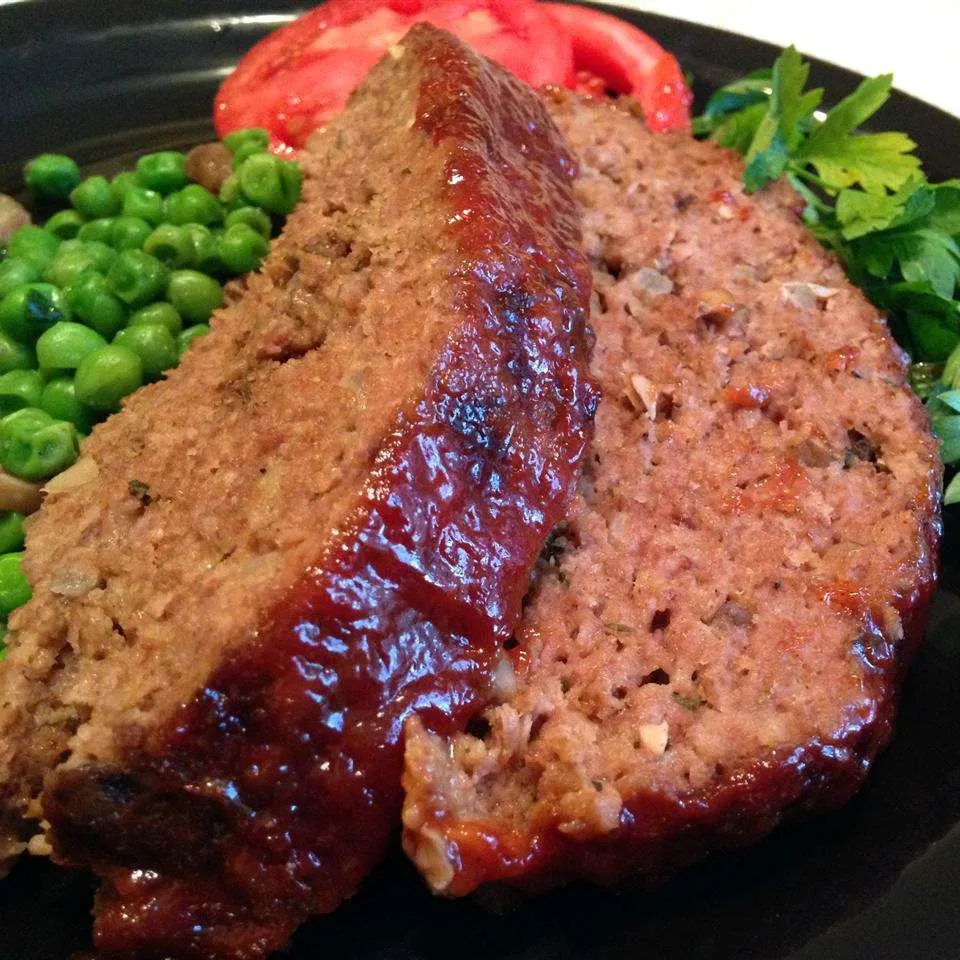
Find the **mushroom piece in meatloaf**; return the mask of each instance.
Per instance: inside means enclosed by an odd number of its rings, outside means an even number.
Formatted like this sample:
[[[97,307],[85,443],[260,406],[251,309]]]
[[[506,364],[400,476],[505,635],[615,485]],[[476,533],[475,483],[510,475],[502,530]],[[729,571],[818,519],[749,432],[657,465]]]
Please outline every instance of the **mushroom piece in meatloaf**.
[[[29,528],[25,564],[35,595],[11,620],[10,653],[0,669],[0,839],[8,856],[27,843],[68,864],[89,865],[104,878],[94,933],[107,955],[254,958],[280,946],[297,923],[349,896],[383,852],[399,819],[402,721],[415,712],[427,728],[449,733],[486,697],[543,541],[567,508],[592,420],[596,394],[585,378],[590,271],[581,251],[571,162],[541,101],[529,89],[443,32],[419,25],[370,74],[342,116],[318,133],[304,157],[304,198],[264,263],[165,381],[140,391],[85,441],[82,461],[61,478]]]
[[[474,734],[439,739],[411,723],[406,752],[405,847],[435,890],[459,896],[490,880],[540,886],[577,875],[604,882],[631,871],[655,880],[714,849],[742,844],[769,832],[786,814],[839,805],[849,798],[890,735],[899,681],[916,642],[935,577],[941,468],[924,410],[905,382],[906,364],[882,319],[799,222],[796,195],[781,185],[747,197],[736,156],[680,135],[651,135],[629,111],[557,95],[550,111],[580,161],[578,196],[585,211],[585,243],[594,265],[594,374],[604,394],[578,501],[543,558],[510,654],[515,671],[500,699],[469,725]]]

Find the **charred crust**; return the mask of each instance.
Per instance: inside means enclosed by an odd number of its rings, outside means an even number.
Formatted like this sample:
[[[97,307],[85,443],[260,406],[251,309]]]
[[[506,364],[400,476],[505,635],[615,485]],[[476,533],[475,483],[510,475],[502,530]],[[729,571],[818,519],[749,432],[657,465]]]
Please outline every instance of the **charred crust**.
[[[221,808],[214,800],[186,794],[163,784],[154,774],[113,766],[86,766],[61,773],[45,792],[43,814],[53,827],[52,834],[56,856],[68,863],[110,864],[132,867],[148,862],[155,868],[173,875],[189,876],[193,872],[212,869],[218,861],[218,847],[227,825]]]

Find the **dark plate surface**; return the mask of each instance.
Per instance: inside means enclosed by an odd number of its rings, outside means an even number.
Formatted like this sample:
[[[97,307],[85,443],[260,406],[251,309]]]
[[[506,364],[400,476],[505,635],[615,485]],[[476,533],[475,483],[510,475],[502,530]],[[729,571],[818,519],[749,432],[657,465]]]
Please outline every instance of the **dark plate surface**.
[[[381,869],[360,895],[331,917],[315,921],[297,935],[290,959],[361,960],[551,960],[646,957],[655,960],[946,960],[960,957],[960,574],[960,523],[947,522],[943,578],[925,645],[906,684],[897,735],[856,800],[839,814],[783,828],[754,849],[714,858],[653,893],[627,886],[611,892],[580,885],[510,908],[480,901],[441,902],[431,899],[400,855]],[[250,0],[156,0],[146,3],[95,0],[28,0],[0,6],[0,190],[18,191],[21,161],[44,149],[70,152],[89,167],[115,168],[138,152],[207,139],[211,98],[220,79],[247,47],[304,5]],[[88,877],[25,860],[0,887],[0,960],[63,960],[89,947],[89,914],[93,885]],[[760,42],[662,17],[618,11],[663,41],[693,74],[699,103],[716,86],[773,61],[776,49]],[[932,180],[960,173],[960,121],[905,95],[895,94],[881,116],[880,125],[912,134]],[[834,101],[852,88],[858,77],[835,66],[815,64],[814,78]]]

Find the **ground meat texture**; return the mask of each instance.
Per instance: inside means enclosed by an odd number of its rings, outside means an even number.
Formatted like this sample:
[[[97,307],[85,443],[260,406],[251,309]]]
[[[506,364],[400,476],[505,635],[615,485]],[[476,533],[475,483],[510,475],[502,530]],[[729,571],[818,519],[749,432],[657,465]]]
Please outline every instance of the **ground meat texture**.
[[[652,135],[624,110],[558,95],[550,110],[582,164],[577,193],[585,211],[585,242],[594,266],[594,374],[604,393],[577,503],[538,569],[521,626],[510,646],[514,688],[469,724],[471,734],[439,739],[411,722],[406,753],[405,847],[435,890],[458,896],[492,880],[538,887],[577,875],[605,882],[632,871],[656,880],[713,849],[742,844],[771,830],[786,814],[841,804],[854,792],[891,730],[897,686],[933,589],[941,471],[924,410],[905,384],[906,363],[878,314],[799,223],[796,196],[782,186],[746,197],[740,160],[714,146],[673,135]]]
[[[573,494],[596,400],[585,378],[590,280],[571,183],[574,168],[540,100],[530,91],[444,33],[419,25],[375,68],[342,117],[318,134],[303,157],[305,196],[263,266],[213,319],[212,328],[167,380],[137,393],[84,443],[83,456],[29,525],[25,566],[35,597],[11,618],[10,652],[0,671],[0,777],[7,854],[22,846],[42,819],[50,826],[29,843],[67,863],[91,866],[104,877],[94,935],[108,956],[254,958],[276,949],[307,914],[331,910],[353,891],[384,850],[400,816],[401,730],[413,712],[438,733],[461,728],[488,696],[539,550]]]

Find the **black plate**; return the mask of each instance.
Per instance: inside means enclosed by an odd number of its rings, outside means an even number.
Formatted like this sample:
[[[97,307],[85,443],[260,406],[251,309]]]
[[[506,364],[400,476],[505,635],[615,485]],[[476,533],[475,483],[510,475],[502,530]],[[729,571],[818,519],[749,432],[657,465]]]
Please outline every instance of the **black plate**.
[[[656,960],[943,960],[960,957],[960,610],[957,523],[948,523],[945,553],[948,559],[925,646],[906,685],[897,736],[855,801],[839,814],[784,828],[753,849],[712,859],[652,893],[628,886],[612,892],[579,885],[509,909],[475,900],[448,903],[432,900],[400,855],[380,870],[360,895],[331,917],[312,922],[296,936],[292,957],[363,960],[545,960],[644,957]],[[19,190],[19,163],[39,150],[66,150],[91,167],[114,167],[137,151],[189,144],[208,137],[210,105],[218,82],[242,52],[300,5],[247,0],[156,0],[147,4],[109,0],[36,0],[0,7],[0,190]],[[0,887],[0,959],[5,960],[62,960],[89,947],[89,911],[93,886],[88,877],[26,859]],[[699,102],[711,89],[752,69],[771,64],[777,50],[760,42],[674,20],[618,10],[673,49],[694,77]],[[915,138],[931,179],[942,179],[960,171],[960,120],[905,95],[895,94],[880,119],[882,128],[906,130]],[[835,101],[859,79],[847,71],[818,62],[813,75]]]

